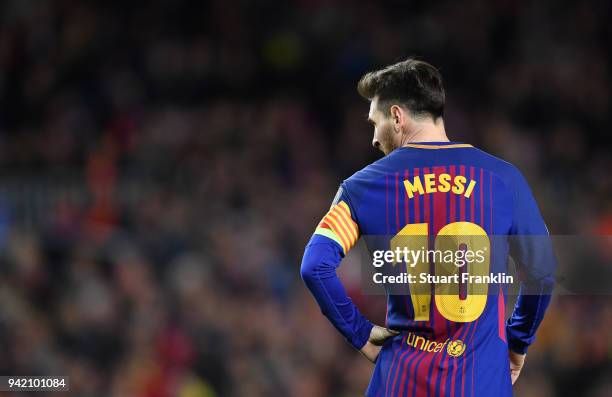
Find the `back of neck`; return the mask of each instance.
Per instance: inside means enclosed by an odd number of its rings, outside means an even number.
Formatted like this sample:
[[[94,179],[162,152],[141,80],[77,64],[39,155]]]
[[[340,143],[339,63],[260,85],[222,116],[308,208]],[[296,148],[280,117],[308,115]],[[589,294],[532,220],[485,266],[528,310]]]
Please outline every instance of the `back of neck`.
[[[427,142],[450,142],[446,134],[442,118],[439,118],[437,121],[420,123],[412,126],[412,130],[405,134],[402,138],[401,146],[412,143]]]

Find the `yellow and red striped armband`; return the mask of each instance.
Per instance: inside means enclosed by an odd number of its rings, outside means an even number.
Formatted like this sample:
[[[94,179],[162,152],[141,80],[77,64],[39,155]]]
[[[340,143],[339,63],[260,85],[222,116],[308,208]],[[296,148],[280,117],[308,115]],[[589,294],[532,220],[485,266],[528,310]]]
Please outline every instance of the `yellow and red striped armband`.
[[[344,201],[340,201],[339,203],[333,206],[323,218],[315,230],[315,234],[325,236],[337,242],[342,247],[345,254],[354,246],[357,241],[359,234],[359,229],[357,224],[352,218],[350,208]]]

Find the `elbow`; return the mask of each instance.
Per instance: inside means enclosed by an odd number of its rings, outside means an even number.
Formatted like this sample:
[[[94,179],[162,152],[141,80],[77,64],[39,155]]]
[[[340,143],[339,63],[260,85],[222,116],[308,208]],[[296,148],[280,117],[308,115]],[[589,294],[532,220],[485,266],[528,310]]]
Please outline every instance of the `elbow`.
[[[300,271],[300,275],[302,279],[307,285],[315,280],[317,272],[317,264],[311,256],[305,254],[301,264]]]
[[[326,279],[335,275],[335,270],[341,259],[338,253],[331,251],[331,245],[316,244],[318,245],[310,245],[306,247],[302,261],[300,271],[301,277],[308,287],[323,279]]]
[[[301,279],[308,285],[310,285],[316,281],[321,277],[326,275],[329,270],[330,270],[326,260],[327,251],[324,249],[327,247],[320,245],[309,246],[306,247],[302,261],[300,271]]]
[[[538,279],[525,280],[521,284],[521,294],[536,295],[549,295],[553,292],[555,285],[555,280],[554,275],[550,274]]]

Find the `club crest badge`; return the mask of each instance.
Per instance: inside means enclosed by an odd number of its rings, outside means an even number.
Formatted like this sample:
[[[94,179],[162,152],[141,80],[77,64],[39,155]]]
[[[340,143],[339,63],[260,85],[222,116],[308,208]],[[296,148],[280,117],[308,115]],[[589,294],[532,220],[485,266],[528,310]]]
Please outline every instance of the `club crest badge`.
[[[453,340],[455,341],[450,341],[447,347],[447,354],[453,357],[458,357],[462,355],[466,348],[466,346],[463,341],[459,340]]]

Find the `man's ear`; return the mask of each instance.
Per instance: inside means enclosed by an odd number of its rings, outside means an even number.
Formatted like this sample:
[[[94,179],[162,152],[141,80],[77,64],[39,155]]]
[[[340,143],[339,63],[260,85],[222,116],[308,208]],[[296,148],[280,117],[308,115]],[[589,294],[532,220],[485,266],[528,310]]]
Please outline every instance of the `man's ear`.
[[[401,126],[406,122],[405,118],[405,114],[401,107],[397,105],[393,105],[390,107],[390,111],[391,121],[393,125],[395,132],[398,133],[402,130]]]

